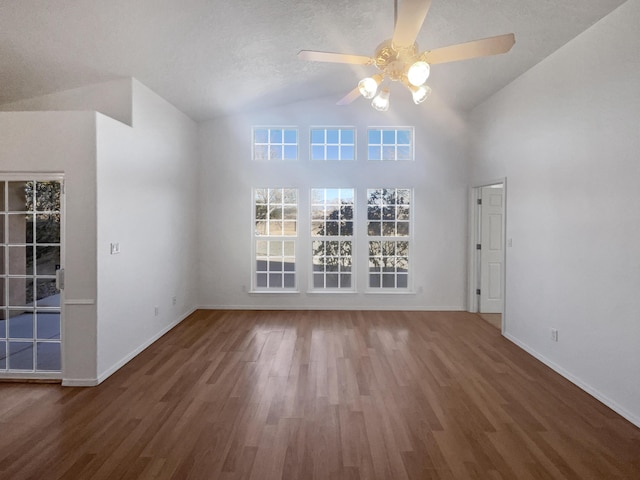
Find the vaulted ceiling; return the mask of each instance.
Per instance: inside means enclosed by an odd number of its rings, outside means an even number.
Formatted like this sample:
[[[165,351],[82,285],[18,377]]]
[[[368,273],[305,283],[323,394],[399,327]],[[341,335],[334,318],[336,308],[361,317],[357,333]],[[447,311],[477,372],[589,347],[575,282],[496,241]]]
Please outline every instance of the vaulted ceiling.
[[[296,58],[297,51],[305,49],[372,55],[377,45],[393,33],[394,0],[244,0],[1,0],[0,5],[0,104],[120,77],[135,77],[197,121],[232,113],[319,97],[335,102],[356,86],[359,79],[376,71],[373,67],[304,62]],[[506,33],[516,33],[516,46],[505,55],[434,66],[429,83],[437,95],[454,107],[468,111],[625,2],[618,0],[434,0],[417,42],[423,50]]]

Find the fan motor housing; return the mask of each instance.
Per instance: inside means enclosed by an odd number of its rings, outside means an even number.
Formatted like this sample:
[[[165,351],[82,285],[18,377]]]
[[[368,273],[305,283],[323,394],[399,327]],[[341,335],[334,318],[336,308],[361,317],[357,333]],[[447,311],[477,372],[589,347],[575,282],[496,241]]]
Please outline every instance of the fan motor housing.
[[[398,47],[392,44],[391,38],[383,42],[376,48],[376,52],[373,58],[377,68],[387,74],[391,80],[400,81],[405,74],[408,65],[414,63],[418,52],[418,47],[416,43],[408,47]]]

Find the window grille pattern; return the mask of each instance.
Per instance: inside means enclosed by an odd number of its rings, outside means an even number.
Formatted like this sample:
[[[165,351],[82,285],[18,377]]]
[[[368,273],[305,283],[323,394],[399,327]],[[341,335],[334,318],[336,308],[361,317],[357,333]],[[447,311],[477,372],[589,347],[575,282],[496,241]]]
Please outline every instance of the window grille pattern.
[[[344,161],[355,160],[355,128],[339,127],[341,128],[311,128],[311,160],[331,160]]]
[[[410,266],[410,251],[412,247],[412,188],[363,188],[361,193],[366,194],[366,211],[360,212],[361,232],[367,236],[356,243],[355,206],[356,188],[305,188],[303,201],[299,204],[299,191],[295,188],[254,188],[253,193],[252,291],[295,291],[301,284],[313,291],[356,291],[356,283],[366,283],[367,291],[390,292],[410,289],[414,270]],[[304,137],[303,156],[310,162],[356,161],[357,129],[349,126],[312,126]],[[362,140],[367,142],[367,158],[373,161],[413,161],[415,153],[414,127],[368,127]],[[300,155],[299,133],[297,127],[275,126],[257,126],[252,129],[252,154],[254,160],[271,161],[299,160]],[[319,165],[312,166],[314,178],[334,178],[342,173],[335,171],[336,166],[330,171]],[[368,276],[356,282],[357,252],[368,265],[360,271]],[[299,172],[296,167],[289,176],[279,169],[280,175],[294,186],[298,185]],[[302,206],[302,237],[299,214]],[[303,242],[301,252],[299,242],[301,237]]]
[[[385,288],[407,289],[409,284],[409,265],[411,190],[395,188],[367,189],[367,227],[369,239],[369,289]]]
[[[411,200],[411,189],[392,189],[387,188],[383,189],[367,189],[368,205],[367,219],[368,223],[368,234],[371,236],[383,236],[388,237],[405,236],[409,236]]]
[[[259,289],[290,289],[295,288],[295,242],[290,240],[256,240],[256,287]]]
[[[352,277],[353,261],[354,206],[355,194],[354,189],[341,189],[313,188],[311,192],[311,222],[313,277],[312,285],[314,289],[351,289],[355,286]]]
[[[297,160],[298,156],[298,131],[294,128],[271,127],[253,128],[253,156],[254,160]]]
[[[369,288],[408,288],[409,258],[408,260],[409,245],[409,241],[369,241]]]
[[[298,221],[298,189],[282,188],[259,188],[254,190],[254,234],[255,256],[254,287],[258,290],[296,289],[296,248]]]
[[[61,265],[61,201],[62,185],[60,181],[0,181],[0,371],[41,372],[59,372],[61,368],[61,310],[60,293],[56,284],[56,273]]]
[[[408,161],[413,160],[413,128],[368,128],[368,159],[376,161]]]

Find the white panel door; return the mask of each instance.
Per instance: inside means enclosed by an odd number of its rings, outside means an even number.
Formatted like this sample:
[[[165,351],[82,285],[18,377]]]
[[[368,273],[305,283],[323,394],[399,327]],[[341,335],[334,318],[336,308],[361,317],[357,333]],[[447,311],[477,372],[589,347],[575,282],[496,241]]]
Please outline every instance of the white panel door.
[[[481,192],[482,202],[480,208],[480,217],[481,221],[480,230],[481,245],[480,256],[480,313],[502,313],[503,301],[502,295],[503,285],[504,237],[503,233],[504,197],[504,190],[503,186],[482,187]]]

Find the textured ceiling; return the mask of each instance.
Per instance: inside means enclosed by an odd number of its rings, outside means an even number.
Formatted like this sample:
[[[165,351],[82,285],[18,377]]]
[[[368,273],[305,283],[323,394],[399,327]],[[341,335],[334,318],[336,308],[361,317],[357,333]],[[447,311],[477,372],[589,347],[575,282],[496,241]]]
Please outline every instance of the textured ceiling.
[[[120,77],[134,76],[194,119],[203,120],[243,110],[266,107],[316,97],[338,100],[355,86],[358,80],[376,69],[371,67],[302,62],[295,56],[300,49],[308,49],[372,55],[376,46],[393,32],[393,0],[319,0],[0,0],[0,104]],[[429,84],[440,97],[455,107],[469,110],[625,2],[621,0],[434,0],[417,42],[423,50],[511,32],[516,33],[516,46],[506,55],[433,66]]]

